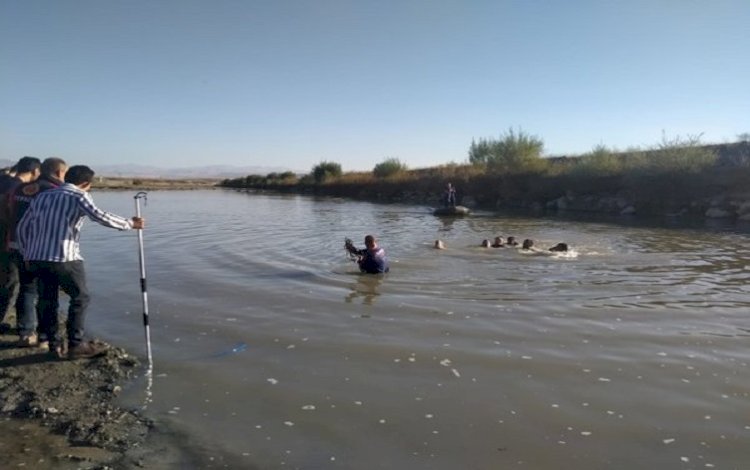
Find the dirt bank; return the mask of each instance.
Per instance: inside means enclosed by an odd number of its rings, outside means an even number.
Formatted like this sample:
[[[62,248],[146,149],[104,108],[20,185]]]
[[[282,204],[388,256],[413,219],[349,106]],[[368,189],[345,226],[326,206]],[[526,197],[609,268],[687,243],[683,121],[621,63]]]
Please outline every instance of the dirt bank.
[[[0,423],[0,451],[3,456],[3,464],[10,467],[25,466],[29,468],[103,468],[118,461],[117,469],[138,464],[138,460],[127,462],[126,454],[144,443],[152,423],[134,410],[124,410],[115,405],[114,401],[122,386],[138,369],[138,361],[120,348],[109,347],[105,355],[96,359],[68,360],[50,360],[46,352],[36,348],[21,348],[16,346],[17,336],[3,333],[0,337],[0,409],[3,419]]]

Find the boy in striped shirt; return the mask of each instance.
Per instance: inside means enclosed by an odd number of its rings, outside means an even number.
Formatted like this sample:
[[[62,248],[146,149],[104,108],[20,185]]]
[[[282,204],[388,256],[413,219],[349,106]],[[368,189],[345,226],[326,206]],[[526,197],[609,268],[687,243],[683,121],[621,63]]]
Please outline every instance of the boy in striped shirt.
[[[96,343],[84,341],[84,321],[89,299],[79,242],[81,226],[87,217],[104,226],[120,230],[143,229],[144,219],[135,217],[128,219],[101,210],[95,205],[89,191],[95,174],[88,166],[78,165],[69,168],[63,185],[38,195],[30,205],[17,227],[17,236],[20,250],[31,271],[36,275],[40,286],[41,326],[49,341],[50,353],[53,357],[62,358],[66,350],[58,330],[57,312],[59,305],[59,288],[70,297],[68,316],[66,324],[68,344],[67,355],[70,359],[93,357],[104,353],[104,348]]]

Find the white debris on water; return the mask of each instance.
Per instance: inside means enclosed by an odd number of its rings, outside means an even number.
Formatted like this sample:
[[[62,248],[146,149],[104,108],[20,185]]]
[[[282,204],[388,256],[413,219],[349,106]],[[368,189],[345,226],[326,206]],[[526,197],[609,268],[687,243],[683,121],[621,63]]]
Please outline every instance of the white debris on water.
[[[461,376],[458,370],[454,368],[452,368],[451,371],[456,377],[460,378]]]
[[[668,438],[663,440],[663,443],[667,445],[670,444],[674,443],[677,440],[673,438]]]
[[[291,421],[286,421],[285,420],[284,425],[289,426],[289,427],[294,426],[294,423]]]
[[[288,345],[286,349],[295,349],[296,347],[296,345],[295,344],[291,344],[289,345]]]
[[[600,377],[599,376],[598,381],[603,382],[611,382],[611,379],[603,377]]]
[[[691,460],[687,457],[683,456],[679,459],[683,462],[687,463]]]
[[[582,431],[581,434],[583,436],[591,436],[592,434],[592,432],[590,431]]]
[[[268,378],[267,381],[268,382],[273,385],[274,385],[278,384],[278,380],[274,378]]]
[[[551,407],[555,408],[559,408],[559,404],[552,404]]]
[[[311,410],[315,410],[317,408],[313,405],[305,405],[301,407],[302,410],[311,411]]]
[[[361,401],[354,401],[354,404],[360,406],[364,403]]]
[[[425,417],[427,419],[431,419],[435,416],[432,414],[426,414]]]
[[[667,353],[665,352],[660,352],[656,355],[660,356],[665,357],[667,356]]]
[[[452,363],[450,359],[444,359],[440,361],[440,363],[442,366],[449,367]]]
[[[528,360],[530,360],[534,358],[531,356],[521,356],[521,359]]]
[[[380,419],[379,422],[381,424],[385,424],[386,422],[386,420],[384,419]]]

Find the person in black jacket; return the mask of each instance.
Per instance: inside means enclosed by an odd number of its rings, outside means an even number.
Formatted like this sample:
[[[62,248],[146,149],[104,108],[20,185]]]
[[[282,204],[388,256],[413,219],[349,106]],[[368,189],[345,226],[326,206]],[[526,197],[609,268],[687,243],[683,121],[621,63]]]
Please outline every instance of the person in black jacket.
[[[23,347],[40,346],[43,350],[49,346],[46,338],[40,338],[41,310],[36,306],[38,295],[36,276],[25,267],[25,263],[20,262],[17,267],[19,275],[19,291],[15,304],[19,338],[19,345]],[[63,159],[52,157],[44,160],[41,165],[41,175],[37,180],[22,184],[14,190],[12,203],[14,207],[14,227],[19,222],[35,197],[45,191],[56,188],[64,184],[64,180],[68,167]],[[22,259],[18,251],[17,235],[14,229],[10,235],[9,247],[12,252],[18,254],[12,259]]]
[[[14,167],[14,171],[0,176],[0,322],[5,319],[19,286],[19,277],[18,266],[24,263],[17,251],[11,250],[9,243],[16,224],[13,196],[17,188],[22,184],[36,180],[40,173],[41,162],[38,158],[27,156],[20,159]],[[0,323],[2,329],[10,329]]]

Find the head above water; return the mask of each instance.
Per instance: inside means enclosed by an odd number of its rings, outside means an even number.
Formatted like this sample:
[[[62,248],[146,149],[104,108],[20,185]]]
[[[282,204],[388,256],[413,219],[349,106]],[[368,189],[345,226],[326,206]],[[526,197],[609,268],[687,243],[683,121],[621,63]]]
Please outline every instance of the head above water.
[[[532,248],[534,244],[533,240],[529,239],[525,239],[522,244],[522,249],[523,249],[527,250]]]
[[[550,248],[549,247],[549,251],[558,252],[567,252],[568,250],[568,244],[564,243],[561,242]]]
[[[509,236],[506,241],[506,244],[509,245],[515,246],[519,244],[518,243],[515,238],[516,237],[510,236]]]
[[[486,239],[482,241],[481,246],[485,248],[491,247],[491,242],[487,239]]]
[[[433,245],[435,249],[445,249],[446,247],[446,246],[443,241],[439,240],[435,240],[434,245]]]

